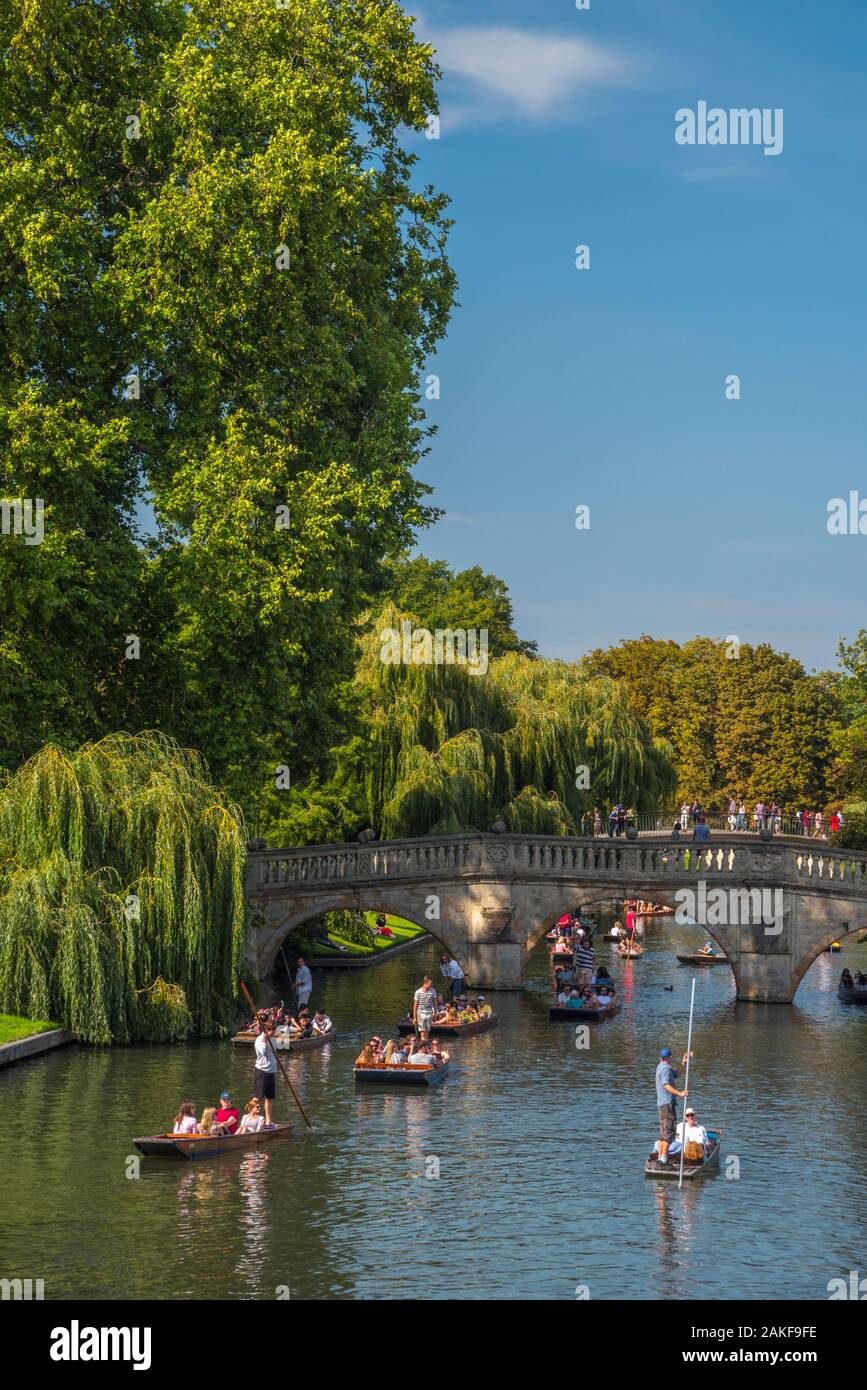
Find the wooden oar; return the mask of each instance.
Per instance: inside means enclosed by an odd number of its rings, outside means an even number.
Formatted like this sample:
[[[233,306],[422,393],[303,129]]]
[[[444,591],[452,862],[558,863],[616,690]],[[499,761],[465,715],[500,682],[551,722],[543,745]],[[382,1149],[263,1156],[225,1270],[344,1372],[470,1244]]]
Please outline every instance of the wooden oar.
[[[308,1130],[312,1130],[312,1126],[307,1116],[276,1049],[271,1038],[266,1035],[269,1046],[289,1088],[295,1102],[304,1120]],[[243,981],[239,981],[242,990],[255,1018],[256,1012],[254,1003]]]
[[[681,1146],[679,1180],[678,1187],[682,1188],[684,1161],[686,1142],[686,1107],[685,1102],[688,1098],[689,1084],[689,1070],[691,1050],[691,1043],[695,987],[695,977],[693,977],[692,984],[688,1034],[686,1068],[684,1089],[686,1093],[684,1100],[683,1123]]]

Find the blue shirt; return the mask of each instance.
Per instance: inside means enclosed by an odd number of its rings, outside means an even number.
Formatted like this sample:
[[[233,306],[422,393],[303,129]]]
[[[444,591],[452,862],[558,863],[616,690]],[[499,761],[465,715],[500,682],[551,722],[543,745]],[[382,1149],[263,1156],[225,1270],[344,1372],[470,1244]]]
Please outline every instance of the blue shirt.
[[[707,842],[710,838],[710,829],[705,823],[699,823],[695,825],[693,833],[693,840],[696,842]]]
[[[656,1070],[656,1086],[658,1107],[669,1105],[676,1099],[670,1093],[664,1090],[666,1084],[674,1085],[679,1072],[667,1061],[661,1060]]]

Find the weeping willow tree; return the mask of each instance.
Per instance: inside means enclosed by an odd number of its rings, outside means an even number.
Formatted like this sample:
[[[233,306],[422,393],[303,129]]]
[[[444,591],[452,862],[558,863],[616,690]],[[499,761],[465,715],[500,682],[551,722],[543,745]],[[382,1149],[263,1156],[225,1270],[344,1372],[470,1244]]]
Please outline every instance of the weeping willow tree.
[[[204,759],[157,732],[134,735],[116,734],[71,754],[48,744],[8,780],[0,795],[0,1009],[33,1018],[54,1018],[88,1042],[168,1039],[218,1030],[234,997],[244,931],[244,833],[240,811],[222,800],[210,783]]]
[[[363,641],[356,682],[362,692],[368,741],[363,773],[366,813],[383,836],[456,833],[472,829],[483,830],[500,818],[512,832],[576,834],[583,814],[612,801],[624,801],[639,810],[657,807],[673,790],[676,782],[669,745],[653,739],[645,721],[630,708],[626,688],[609,678],[589,676],[581,666],[508,654],[491,662],[485,674],[472,674],[467,664],[384,663],[381,633],[397,629],[407,616],[390,607],[381,612]]]

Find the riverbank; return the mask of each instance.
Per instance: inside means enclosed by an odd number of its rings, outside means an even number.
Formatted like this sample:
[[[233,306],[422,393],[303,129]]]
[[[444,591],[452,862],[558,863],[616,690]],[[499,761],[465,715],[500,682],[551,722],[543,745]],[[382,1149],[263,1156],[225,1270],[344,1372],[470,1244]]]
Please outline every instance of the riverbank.
[[[13,1015],[0,1014],[0,1067],[35,1056],[74,1041],[74,1036],[51,1022],[35,1021]]]

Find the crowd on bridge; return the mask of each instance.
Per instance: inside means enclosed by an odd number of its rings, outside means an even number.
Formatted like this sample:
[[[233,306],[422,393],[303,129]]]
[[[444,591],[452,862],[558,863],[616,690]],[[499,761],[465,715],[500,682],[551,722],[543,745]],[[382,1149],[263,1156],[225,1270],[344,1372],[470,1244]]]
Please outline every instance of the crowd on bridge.
[[[842,829],[844,818],[842,810],[827,812],[803,806],[787,812],[773,799],[757,801],[750,810],[743,798],[731,797],[721,818],[725,827],[733,833],[770,831],[775,834],[801,835],[812,838],[824,838]],[[581,835],[601,836],[605,833],[611,838],[623,836],[640,818],[634,809],[619,802],[614,804],[605,817],[597,805],[592,812],[585,811],[581,818]],[[693,827],[706,826],[709,814],[698,800],[692,801],[684,800],[674,822],[682,833]],[[650,819],[656,822],[655,828],[662,829],[666,821],[665,813],[652,813]],[[696,838],[708,838],[706,833]]]

